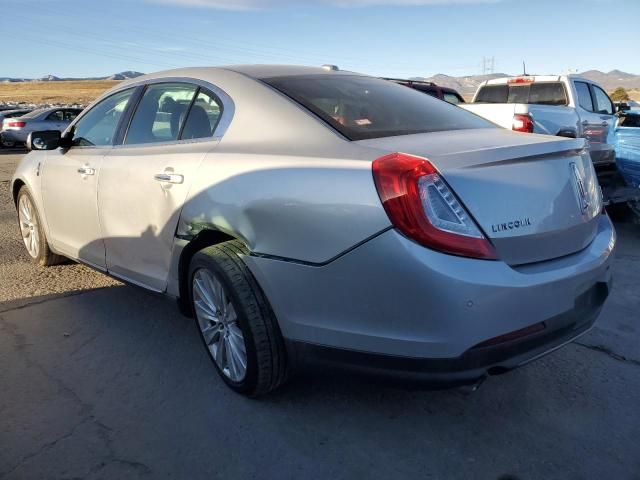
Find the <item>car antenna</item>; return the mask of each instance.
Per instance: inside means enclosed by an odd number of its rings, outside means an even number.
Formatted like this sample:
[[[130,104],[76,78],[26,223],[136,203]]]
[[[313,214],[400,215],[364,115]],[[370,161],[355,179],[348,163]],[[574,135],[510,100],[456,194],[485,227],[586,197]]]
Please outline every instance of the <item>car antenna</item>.
[[[523,61],[523,76],[528,76],[527,72],[526,71],[526,64],[524,60]]]

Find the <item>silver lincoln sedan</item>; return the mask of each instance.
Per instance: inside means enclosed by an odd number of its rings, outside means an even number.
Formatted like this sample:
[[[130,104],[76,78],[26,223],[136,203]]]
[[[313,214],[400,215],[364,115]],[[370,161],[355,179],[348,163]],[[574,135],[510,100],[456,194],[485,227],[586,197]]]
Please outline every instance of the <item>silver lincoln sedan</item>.
[[[433,382],[467,383],[511,370],[566,344],[591,328],[609,292],[616,234],[602,206],[601,194],[584,140],[514,133],[498,127],[462,109],[392,82],[348,72],[290,66],[235,66],[223,68],[188,68],[144,76],[116,86],[83,112],[62,134],[56,131],[33,132],[27,142],[32,151],[19,165],[11,185],[25,247],[35,262],[46,267],[68,257],[133,284],[177,298],[183,314],[194,317],[204,345],[222,379],[235,391],[254,396],[269,392],[284,382],[293,366],[308,360],[337,363],[365,370],[415,376]]]

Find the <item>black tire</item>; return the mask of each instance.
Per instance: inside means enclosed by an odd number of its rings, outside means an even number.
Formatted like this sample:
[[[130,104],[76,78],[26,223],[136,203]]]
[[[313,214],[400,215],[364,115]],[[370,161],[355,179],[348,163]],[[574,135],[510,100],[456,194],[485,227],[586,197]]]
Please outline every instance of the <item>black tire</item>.
[[[20,207],[22,198],[25,196],[33,207],[32,214],[36,220],[36,227],[38,231],[39,243],[38,253],[35,257],[27,251],[33,263],[43,266],[52,266],[66,261],[65,257],[56,254],[52,252],[49,246],[47,238],[43,228],[41,219],[29,190],[26,186],[22,186],[18,193],[16,205],[18,210]],[[20,229],[20,219],[18,219],[19,227]]]
[[[233,240],[203,249],[195,254],[190,262],[189,275],[189,296],[192,312],[200,335],[211,361],[221,377],[230,388],[239,393],[253,397],[263,395],[272,391],[285,382],[287,377],[287,362],[285,346],[274,314],[263,292],[241,257],[249,252],[241,242]],[[220,370],[207,344],[199,326],[194,304],[193,282],[195,273],[202,268],[207,269],[217,280],[221,282],[235,309],[244,338],[247,357],[246,374],[241,382],[234,382]]]

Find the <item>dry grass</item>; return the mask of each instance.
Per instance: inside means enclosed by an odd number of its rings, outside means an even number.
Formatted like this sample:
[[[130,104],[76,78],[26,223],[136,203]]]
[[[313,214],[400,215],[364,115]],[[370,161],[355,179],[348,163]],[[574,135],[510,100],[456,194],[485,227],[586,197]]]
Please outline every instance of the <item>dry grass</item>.
[[[635,89],[633,90],[629,90],[627,91],[631,99],[636,101],[640,101],[640,91],[639,89]]]
[[[85,81],[68,81],[0,83],[0,102],[14,103],[21,102],[40,104],[66,104],[70,103],[87,104],[93,100],[108,89],[118,84],[118,81],[106,80],[87,80]]]

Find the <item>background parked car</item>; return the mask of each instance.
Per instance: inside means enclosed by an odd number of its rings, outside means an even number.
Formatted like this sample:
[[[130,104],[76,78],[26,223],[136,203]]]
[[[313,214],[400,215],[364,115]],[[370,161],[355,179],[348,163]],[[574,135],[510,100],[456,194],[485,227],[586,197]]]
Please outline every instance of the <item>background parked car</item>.
[[[463,105],[463,108],[484,117],[501,126],[521,132],[547,134],[575,138],[582,137],[589,140],[592,160],[598,166],[606,166],[615,163],[615,152],[613,138],[616,108],[606,92],[597,83],[576,75],[557,76],[527,76],[502,78],[486,81],[479,86],[472,103]]]
[[[619,173],[627,186],[637,191],[640,187],[640,110],[628,110],[619,114],[619,119],[615,131],[616,165]],[[640,201],[638,198],[629,200],[628,205],[636,214],[640,219]]]
[[[51,130],[64,131],[82,110],[78,108],[45,108],[35,110],[19,117],[4,119],[2,123],[2,127],[0,137],[2,143],[25,143],[30,132],[37,131]]]
[[[385,78],[385,79],[417,90],[452,104],[459,104],[465,102],[464,98],[454,89],[437,85],[432,82],[389,78]]]
[[[0,111],[0,130],[4,119],[11,118],[19,117],[26,114],[31,112],[31,109],[8,109]],[[0,142],[0,147],[10,148],[14,146],[15,142],[8,141],[4,142]]]

